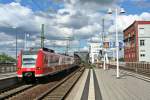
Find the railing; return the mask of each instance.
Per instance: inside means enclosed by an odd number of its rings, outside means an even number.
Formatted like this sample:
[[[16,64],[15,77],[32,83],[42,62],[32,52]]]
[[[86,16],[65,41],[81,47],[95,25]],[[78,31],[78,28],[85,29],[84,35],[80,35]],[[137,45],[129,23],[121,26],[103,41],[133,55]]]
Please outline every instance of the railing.
[[[0,73],[4,73],[15,72],[16,70],[16,64],[14,63],[0,63]]]
[[[137,73],[141,73],[150,75],[150,63],[148,62],[120,62],[119,65],[120,68],[127,70],[133,71]],[[109,67],[115,68],[116,66],[116,64],[114,63],[109,63]]]

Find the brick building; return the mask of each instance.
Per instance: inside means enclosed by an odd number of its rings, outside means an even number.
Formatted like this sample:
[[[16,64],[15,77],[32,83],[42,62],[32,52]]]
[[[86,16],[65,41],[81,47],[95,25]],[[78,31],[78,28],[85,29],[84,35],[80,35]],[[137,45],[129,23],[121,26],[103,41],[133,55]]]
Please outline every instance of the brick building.
[[[136,21],[123,31],[124,33],[124,45],[125,43],[124,54],[125,62],[140,62],[138,61],[150,62],[150,21]]]

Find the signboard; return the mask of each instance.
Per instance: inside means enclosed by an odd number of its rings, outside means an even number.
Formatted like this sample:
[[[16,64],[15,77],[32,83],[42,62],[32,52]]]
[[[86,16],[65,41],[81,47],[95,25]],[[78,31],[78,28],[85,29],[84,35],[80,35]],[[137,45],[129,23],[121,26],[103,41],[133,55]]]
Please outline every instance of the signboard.
[[[119,48],[123,48],[123,42],[119,42]]]
[[[100,47],[99,43],[91,43],[91,48],[99,48]]]
[[[103,45],[104,48],[116,48],[116,42],[104,42]],[[119,42],[119,48],[124,48],[124,46],[123,42]]]
[[[109,48],[109,42],[104,42],[103,45],[104,48]]]
[[[109,48],[115,48],[116,46],[115,42],[110,42],[110,44]]]

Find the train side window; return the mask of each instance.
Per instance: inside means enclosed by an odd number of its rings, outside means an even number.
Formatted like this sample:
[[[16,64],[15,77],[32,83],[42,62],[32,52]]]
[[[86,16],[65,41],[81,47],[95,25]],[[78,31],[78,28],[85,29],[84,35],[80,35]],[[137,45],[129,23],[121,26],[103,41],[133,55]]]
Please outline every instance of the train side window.
[[[62,64],[65,64],[65,59],[66,58],[62,57]]]
[[[49,59],[49,66],[54,66],[59,64],[59,56],[53,55],[51,55]]]
[[[47,64],[48,62],[47,56],[45,56],[44,59],[44,64]]]
[[[62,63],[62,57],[59,57],[59,65],[63,64]]]
[[[51,55],[50,54],[49,62],[49,66],[52,64],[53,60],[53,56]]]
[[[50,65],[50,56],[48,56],[48,68]]]

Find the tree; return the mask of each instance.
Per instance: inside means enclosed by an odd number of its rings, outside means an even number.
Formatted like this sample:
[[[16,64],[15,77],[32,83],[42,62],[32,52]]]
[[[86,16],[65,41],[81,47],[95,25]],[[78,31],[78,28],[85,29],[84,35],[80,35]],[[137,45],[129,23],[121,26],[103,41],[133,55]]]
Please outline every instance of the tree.
[[[122,57],[123,58],[119,58],[119,62],[120,61],[124,62],[124,58]]]
[[[15,62],[16,61],[13,57],[6,55],[8,54],[3,53],[1,54],[0,55],[0,62],[2,63],[11,62]]]

